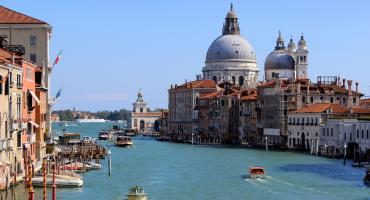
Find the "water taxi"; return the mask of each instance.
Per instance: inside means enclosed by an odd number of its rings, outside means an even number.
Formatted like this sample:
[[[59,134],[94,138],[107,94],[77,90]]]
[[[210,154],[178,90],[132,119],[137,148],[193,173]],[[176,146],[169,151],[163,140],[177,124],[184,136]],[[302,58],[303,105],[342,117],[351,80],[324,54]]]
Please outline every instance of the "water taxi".
[[[251,174],[248,176],[252,179],[264,179],[266,174],[264,168],[262,167],[257,166],[253,166],[249,168],[249,173]]]
[[[122,135],[118,136],[117,136],[115,141],[115,145],[118,146],[125,147],[133,145],[133,142],[131,137],[125,136],[120,136]]]

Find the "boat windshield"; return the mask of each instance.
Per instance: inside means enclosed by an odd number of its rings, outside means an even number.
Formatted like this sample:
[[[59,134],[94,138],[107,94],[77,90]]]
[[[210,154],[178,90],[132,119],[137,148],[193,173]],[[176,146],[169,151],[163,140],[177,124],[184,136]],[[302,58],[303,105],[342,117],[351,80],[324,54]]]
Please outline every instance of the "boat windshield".
[[[264,170],[261,168],[252,168],[251,171],[251,173],[264,173]]]

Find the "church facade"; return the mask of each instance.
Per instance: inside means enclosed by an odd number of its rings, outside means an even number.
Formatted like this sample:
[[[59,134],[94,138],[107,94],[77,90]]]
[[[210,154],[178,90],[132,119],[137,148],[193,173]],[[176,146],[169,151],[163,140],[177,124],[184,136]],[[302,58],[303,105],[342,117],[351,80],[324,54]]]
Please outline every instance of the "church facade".
[[[158,132],[159,130],[159,123],[158,119],[162,116],[162,112],[152,112],[148,111],[147,103],[145,102],[144,102],[142,94],[140,90],[138,93],[136,102],[133,103],[133,110],[131,114],[131,116],[128,123],[129,127],[137,132],[143,133],[147,133]]]

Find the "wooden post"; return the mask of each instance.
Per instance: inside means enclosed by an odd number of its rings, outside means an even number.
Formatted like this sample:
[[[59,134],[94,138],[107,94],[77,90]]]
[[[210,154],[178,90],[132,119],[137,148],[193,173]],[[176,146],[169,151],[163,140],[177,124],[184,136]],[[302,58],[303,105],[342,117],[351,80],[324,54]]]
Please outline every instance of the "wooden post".
[[[25,169],[25,189],[28,189],[28,164],[26,156],[25,155],[24,160],[25,168],[24,166]]]
[[[32,184],[32,162],[30,158],[29,160],[29,171],[28,169],[29,173],[29,200],[34,200],[34,192]]]
[[[43,166],[42,164],[43,169],[42,167],[43,173],[43,200],[46,200],[46,183],[47,185],[46,180],[46,171],[47,167],[46,164],[46,160],[44,157],[43,162]]]
[[[56,172],[55,168],[55,164],[54,163],[53,170],[53,179],[52,183],[53,181],[52,186],[52,200],[56,200],[56,191],[55,176],[55,170]]]
[[[109,149],[108,154],[108,171],[110,177],[111,174],[111,153]]]

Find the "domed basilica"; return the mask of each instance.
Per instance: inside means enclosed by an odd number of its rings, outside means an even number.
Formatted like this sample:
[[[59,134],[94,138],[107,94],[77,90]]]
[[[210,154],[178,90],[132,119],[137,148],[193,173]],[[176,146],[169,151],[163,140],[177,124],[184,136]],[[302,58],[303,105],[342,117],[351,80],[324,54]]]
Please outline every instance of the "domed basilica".
[[[240,35],[240,29],[237,15],[231,3],[230,11],[226,15],[225,21],[223,25],[222,35],[214,40],[208,49],[206,57],[205,65],[202,70],[203,74],[203,79],[210,80],[214,80],[215,82],[224,81],[228,81],[247,89],[256,87],[258,82],[258,75],[259,69],[256,60],[256,55],[250,43]],[[307,59],[308,51],[303,35],[301,37],[298,43],[298,48],[296,49],[295,44],[291,38],[287,48],[285,47],[284,40],[279,30],[279,35],[276,41],[275,49],[266,57],[265,64],[265,80],[280,79],[307,79],[307,69],[308,63]]]
[[[240,35],[240,29],[237,15],[233,8],[232,3],[231,6],[230,11],[227,13],[221,36],[214,40],[208,49],[206,57],[205,65],[202,70],[204,79],[214,80],[216,82],[223,81],[223,80],[231,82],[244,88],[251,88],[256,87],[258,79],[258,74],[259,70],[257,65],[255,53],[250,43]]]

